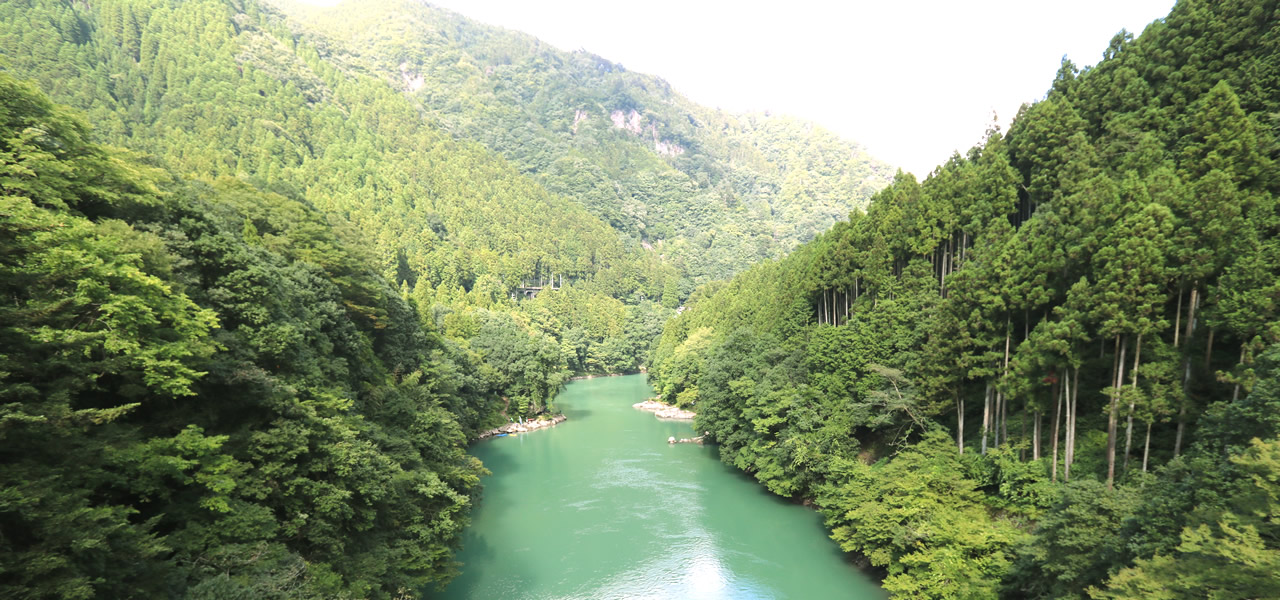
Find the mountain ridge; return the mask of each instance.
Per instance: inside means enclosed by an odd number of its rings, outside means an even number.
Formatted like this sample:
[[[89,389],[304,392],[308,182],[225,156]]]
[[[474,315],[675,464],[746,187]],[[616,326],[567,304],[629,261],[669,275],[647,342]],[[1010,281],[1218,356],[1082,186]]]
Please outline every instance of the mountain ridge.
[[[738,115],[697,105],[680,95],[662,78],[630,71],[590,52],[563,52],[527,34],[476,23],[456,13],[411,0],[316,7],[280,0],[271,4],[330,42],[316,41],[322,52],[329,43],[348,52],[334,52],[333,61],[367,72],[375,72],[413,97],[440,126],[458,136],[479,140],[557,193],[574,198],[623,233],[650,243],[692,237],[730,221],[725,233],[752,236],[762,248],[730,247],[708,262],[689,256],[714,244],[714,239],[698,239],[693,248],[669,248],[699,283],[729,275],[754,260],[777,257],[865,205],[865,200],[891,178],[892,168],[869,157],[861,146],[847,141],[811,122],[757,113]],[[582,177],[612,181],[614,189],[603,189]],[[753,227],[755,221],[770,223],[772,227]]]

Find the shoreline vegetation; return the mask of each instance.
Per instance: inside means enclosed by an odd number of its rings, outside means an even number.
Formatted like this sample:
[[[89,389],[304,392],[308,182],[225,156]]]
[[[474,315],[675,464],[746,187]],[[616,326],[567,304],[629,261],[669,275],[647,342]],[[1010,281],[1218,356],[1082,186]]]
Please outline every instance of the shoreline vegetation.
[[[525,433],[532,431],[551,427],[567,420],[567,417],[562,413],[544,419],[542,418],[531,419],[523,422],[512,422],[505,425],[482,432],[476,439],[477,441],[506,434]]]
[[[632,405],[636,409],[653,412],[656,418],[663,419],[686,420],[691,420],[695,418],[696,413],[660,401],[661,395]]]
[[[779,497],[811,500],[842,551],[865,557],[891,598],[989,598],[1280,598],[1280,529],[1262,499],[1280,495],[1280,306],[1275,301],[1280,274],[1280,186],[1274,128],[1264,124],[1280,110],[1280,66],[1274,44],[1280,8],[1255,2],[1182,0],[1136,37],[1122,30],[1095,66],[1080,69],[1065,59],[1042,100],[1023,107],[1005,132],[993,127],[981,143],[934,169],[923,182],[904,172],[867,207],[779,261],[763,261],[728,282],[698,290],[670,322],[648,359],[653,387],[665,398],[696,399],[698,428],[723,462],[747,473]]]
[[[641,368],[635,371],[601,374],[593,374],[579,375],[568,378],[568,382],[606,377],[617,377],[638,374],[647,374],[647,370],[645,368]]]
[[[562,413],[558,413],[552,416],[542,415],[520,422],[511,422],[479,433],[474,441],[478,441],[492,437],[508,434],[524,433],[557,425],[566,420],[567,416]],[[659,418],[692,419],[694,413],[678,409],[655,400],[656,408],[651,410],[660,410]],[[568,382],[606,377],[616,377],[635,374],[643,374],[647,371],[643,368],[633,372],[581,375],[568,378]],[[689,416],[666,416],[667,414],[684,415]],[[632,405],[639,408],[643,403]]]

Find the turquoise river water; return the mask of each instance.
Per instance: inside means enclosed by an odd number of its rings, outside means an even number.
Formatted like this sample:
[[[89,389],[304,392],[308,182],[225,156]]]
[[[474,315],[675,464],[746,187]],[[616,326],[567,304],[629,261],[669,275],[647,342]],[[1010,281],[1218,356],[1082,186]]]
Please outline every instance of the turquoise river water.
[[[462,574],[435,597],[474,600],[592,598],[612,599],[831,598],[878,599],[885,597],[875,584],[848,562],[823,530],[820,518],[813,510],[778,499],[747,477],[718,461],[714,447],[667,443],[668,436],[693,437],[688,421],[665,421],[631,407],[653,393],[642,375],[574,381],[555,401],[569,419],[557,427],[479,442],[471,449],[494,474],[484,480],[483,497],[463,538]]]

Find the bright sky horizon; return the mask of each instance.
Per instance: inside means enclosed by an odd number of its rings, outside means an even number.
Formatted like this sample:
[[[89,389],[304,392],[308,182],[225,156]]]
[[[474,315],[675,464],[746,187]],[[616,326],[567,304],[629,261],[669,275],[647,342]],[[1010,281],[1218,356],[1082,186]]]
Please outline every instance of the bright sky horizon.
[[[432,0],[434,4],[483,22],[530,34],[564,50],[584,49],[633,70],[659,76],[692,101],[733,112],[764,111],[810,120],[866,147],[872,155],[923,178],[937,165],[979,142],[995,116],[1004,130],[1022,103],[1041,100],[1065,55],[1080,67],[1097,63],[1112,37],[1123,28],[1137,36],[1150,22],[1168,15],[1174,0],[1078,0],[1069,4],[1020,0],[979,0],[969,3],[934,0],[887,2],[796,0],[783,4],[750,0],[646,0],[629,3],[603,3],[591,0]],[[333,5],[339,0],[300,0],[310,4]]]

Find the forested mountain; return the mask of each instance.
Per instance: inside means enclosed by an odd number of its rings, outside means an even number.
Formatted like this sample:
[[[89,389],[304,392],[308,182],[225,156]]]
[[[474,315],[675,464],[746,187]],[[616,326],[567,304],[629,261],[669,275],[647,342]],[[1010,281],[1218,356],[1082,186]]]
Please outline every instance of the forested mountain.
[[[452,576],[451,548],[464,525],[483,467],[463,451],[467,435],[489,419],[499,400],[471,356],[420,325],[413,306],[376,273],[374,256],[346,242],[314,207],[231,178],[187,180],[130,152],[92,144],[86,122],[8,75],[0,74],[0,349],[0,591],[4,598],[215,598],[386,597]]]
[[[539,412],[569,372],[612,372],[639,367],[662,318],[680,302],[680,273],[657,255],[624,238],[574,202],[547,191],[474,142],[457,139],[429,125],[404,96],[381,80],[335,68],[287,31],[279,17],[254,5],[216,1],[169,2],[100,2],[89,5],[22,1],[0,4],[0,37],[9,72],[33,79],[60,99],[86,111],[97,139],[149,153],[179,173],[197,178],[235,177],[256,187],[314,205],[349,243],[371,250],[382,276],[415,300],[429,327],[457,341],[490,367],[485,371],[514,402],[516,413]],[[515,288],[554,278],[572,288],[518,304],[514,299]]]
[[[342,4],[334,8],[308,7],[289,0],[271,1],[304,26],[294,34],[308,41],[324,59],[344,69],[379,76],[409,94],[439,126],[461,137],[481,141],[553,192],[576,201],[629,238],[649,244],[695,282],[726,278],[760,259],[775,258],[830,227],[888,183],[893,169],[867,155],[864,150],[810,123],[760,114],[734,115],[696,105],[676,93],[662,79],[637,73],[587,52],[562,52],[528,35],[487,26],[416,0],[391,0]]]
[[[463,448],[478,431],[510,419],[542,416],[569,375],[641,368],[663,324],[699,280],[731,273],[810,237],[880,186],[884,168],[845,142],[805,124],[771,117],[733,117],[693,106],[655,80],[610,67],[574,88],[572,104],[593,112],[553,143],[503,137],[528,126],[544,134],[561,114],[512,99],[575,74],[539,71],[537,60],[604,61],[542,49],[531,39],[491,30],[426,6],[360,3],[373,15],[424,15],[489,38],[468,51],[518,40],[524,67],[495,65],[524,90],[499,102],[425,65],[458,50],[431,46],[425,29],[409,76],[380,63],[358,27],[339,35],[250,0],[103,0],[99,1],[17,0],[0,3],[0,381],[0,596],[18,598],[163,597],[398,597],[452,577],[452,555],[483,469]],[[619,130],[597,112],[625,106],[607,98],[631,96]],[[505,118],[465,127],[483,106]],[[438,105],[446,95],[467,110],[448,111]]]
[[[1065,60],[1044,100],[1022,109],[1007,132],[991,131],[983,144],[946,162],[922,182],[901,175],[860,213],[780,261],[766,261],[724,284],[703,287],[665,328],[650,375],[665,397],[697,409],[696,429],[709,431],[725,461],[747,471],[779,495],[810,500],[822,510],[835,540],[879,571],[894,596],[918,598],[1280,598],[1280,223],[1276,164],[1280,123],[1280,15],[1275,1],[1182,1],[1137,37],[1118,33],[1097,66],[1081,70]]]
[[[556,52],[525,36],[494,30],[419,3],[368,2],[314,13],[290,6],[306,24],[253,1],[197,0],[183,2],[107,0],[86,5],[42,0],[18,0],[0,5],[0,48],[7,71],[37,82],[57,100],[84,110],[99,140],[153,154],[180,173],[203,177],[234,176],[263,189],[307,201],[374,252],[383,276],[412,295],[448,336],[465,340],[481,329],[476,310],[519,313],[517,325],[561,348],[567,369],[582,372],[615,372],[641,366],[657,324],[705,278],[731,275],[760,257],[775,256],[818,231],[884,184],[886,170],[857,148],[805,123],[758,116],[737,118],[695,106],[669,91],[660,80],[611,67],[587,79],[580,63],[606,64],[596,57]],[[490,67],[512,81],[467,85],[445,68],[400,73],[400,64],[462,64],[460,52],[493,57]],[[525,100],[540,93],[594,111],[630,98],[625,126],[618,130],[593,111],[573,127],[552,127],[563,116],[551,106]],[[511,298],[517,287],[555,280],[574,288],[574,301],[547,298],[518,308]],[[680,145],[685,151],[667,157],[642,138],[651,134]],[[440,29],[470,33],[456,41]],[[546,69],[546,61],[579,67]],[[572,314],[587,303],[591,317]]]

